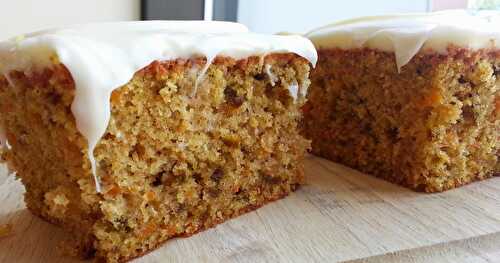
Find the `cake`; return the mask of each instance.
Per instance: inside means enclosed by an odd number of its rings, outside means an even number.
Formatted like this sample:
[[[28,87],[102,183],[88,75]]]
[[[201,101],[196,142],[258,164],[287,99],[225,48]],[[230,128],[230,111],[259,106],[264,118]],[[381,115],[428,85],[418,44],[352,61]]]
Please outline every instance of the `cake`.
[[[70,240],[64,249],[68,253],[110,262],[124,262],[148,252],[170,238],[191,235],[288,195],[304,182],[303,158],[310,143],[299,134],[300,108],[304,103],[310,67],[316,63],[316,52],[312,43],[302,36],[276,36],[253,34],[237,23],[156,21],[152,22],[125,22],[79,25],[38,32],[0,43],[0,121],[2,145],[2,159],[26,187],[25,204],[32,213],[67,230]]]
[[[0,238],[2,238],[7,236],[11,234],[12,232],[12,225],[10,224],[3,224],[1,225],[0,226]]]
[[[500,23],[498,13],[483,14],[471,14],[464,11],[447,11],[427,14],[412,14],[362,18],[344,21],[313,30],[307,34],[318,50],[318,65],[311,74],[311,85],[304,108],[303,134],[312,141],[312,153],[357,169],[361,171],[419,191],[440,192],[494,176],[499,174],[500,134]]]

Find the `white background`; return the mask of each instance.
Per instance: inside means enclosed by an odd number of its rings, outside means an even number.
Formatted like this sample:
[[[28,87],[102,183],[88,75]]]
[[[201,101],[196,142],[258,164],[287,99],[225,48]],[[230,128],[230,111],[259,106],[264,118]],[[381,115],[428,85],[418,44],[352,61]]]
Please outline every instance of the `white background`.
[[[298,33],[304,33],[309,30],[316,27],[331,23],[336,20],[368,15],[378,15],[390,13],[413,12],[425,12],[431,8],[428,3],[428,0],[240,0],[238,7],[238,20],[249,27],[253,31],[263,33],[274,33],[284,31]]]
[[[331,23],[337,20],[366,15],[376,15],[403,12],[424,12],[430,10],[465,7],[468,0],[239,0],[238,14],[239,22],[243,23],[248,26],[251,30],[262,33],[274,33],[284,31],[301,33],[322,25]],[[0,40],[21,34],[38,30],[78,23],[108,21],[138,20],[140,16],[140,0],[3,0],[0,9]]]
[[[140,0],[3,0],[0,6],[0,40],[24,33],[70,24],[90,22],[134,20],[140,19]]]

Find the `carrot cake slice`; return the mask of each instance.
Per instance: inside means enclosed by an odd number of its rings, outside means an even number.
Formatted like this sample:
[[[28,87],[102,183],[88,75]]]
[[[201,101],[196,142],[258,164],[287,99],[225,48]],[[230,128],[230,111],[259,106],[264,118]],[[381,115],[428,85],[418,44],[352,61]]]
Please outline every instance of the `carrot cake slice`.
[[[74,238],[73,252],[111,262],[122,262],[141,255],[173,237],[188,236],[287,195],[304,181],[303,159],[310,142],[300,135],[297,127],[301,117],[300,107],[304,104],[310,67],[316,63],[316,51],[309,40],[300,36],[270,36],[251,33],[241,24],[217,22],[182,22],[155,21],[79,25],[34,33],[0,43],[0,117],[2,158],[26,187],[25,202],[31,212],[68,230]]]
[[[312,153],[333,160],[419,191],[439,192],[499,174],[500,135],[500,16],[496,13],[470,14],[464,11],[449,11],[426,14],[412,14],[376,17],[367,17],[340,22],[314,30],[307,34],[318,50],[319,64],[311,74],[311,84],[304,109],[303,131],[306,136],[312,140]]]

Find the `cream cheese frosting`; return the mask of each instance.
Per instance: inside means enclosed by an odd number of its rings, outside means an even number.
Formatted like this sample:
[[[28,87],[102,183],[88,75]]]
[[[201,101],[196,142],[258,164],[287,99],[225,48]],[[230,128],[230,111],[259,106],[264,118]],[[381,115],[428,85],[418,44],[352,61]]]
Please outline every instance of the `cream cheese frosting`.
[[[96,164],[93,154],[93,150],[105,132],[110,118],[110,96],[112,91],[127,83],[137,71],[156,60],[167,60],[200,56],[206,57],[207,63],[199,73],[198,80],[202,78],[203,74],[216,56],[226,56],[238,59],[254,56],[265,56],[266,54],[291,52],[303,57],[315,66],[317,59],[316,49],[309,40],[301,36],[262,35],[248,32],[246,27],[238,23],[197,21],[144,21],[142,22],[125,22],[79,25],[37,32],[16,38],[0,43],[0,71],[10,81],[7,74],[12,70],[23,70],[50,65],[54,56],[67,67],[75,82],[75,96],[71,108],[78,130],[88,141],[89,157],[96,182],[96,188],[100,193],[100,186],[96,172]],[[3,132],[4,128],[0,128],[1,145],[8,145]]]
[[[409,62],[413,56],[421,50],[430,50],[440,53],[445,53],[450,45],[471,49],[496,48],[500,45],[500,16],[498,12],[478,13],[462,10],[454,10],[430,13],[405,14],[382,16],[365,17],[342,21],[313,30],[306,34],[318,49],[329,48],[349,49],[366,47],[395,53],[398,70]]]

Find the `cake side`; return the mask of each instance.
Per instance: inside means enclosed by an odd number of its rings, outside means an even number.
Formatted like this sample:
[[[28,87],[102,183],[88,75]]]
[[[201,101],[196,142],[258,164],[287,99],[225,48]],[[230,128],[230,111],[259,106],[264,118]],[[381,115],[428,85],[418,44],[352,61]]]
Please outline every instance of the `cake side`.
[[[398,71],[394,53],[365,48],[342,49],[326,48],[319,50],[319,62],[311,77],[312,83],[304,110],[303,130],[305,135],[312,140],[312,152],[316,154],[420,191],[435,192],[446,190],[498,174],[500,115],[499,82],[497,78],[499,72],[500,52],[487,50],[472,51],[450,46],[446,54],[421,51]]]
[[[5,149],[2,155],[26,187],[26,204],[31,211],[71,231],[80,242],[75,251],[89,255],[95,255],[110,262],[124,261],[147,252],[171,237],[190,235],[288,194],[303,182],[303,161],[305,149],[309,147],[309,142],[299,135],[296,126],[301,117],[299,109],[305,99],[302,95],[308,85],[309,61],[291,53],[269,55],[264,58],[254,57],[239,60],[218,56],[197,85],[198,72],[206,63],[205,59],[176,60],[153,63],[138,72],[130,82],[111,94],[111,118],[105,134],[93,152],[99,167],[97,173],[101,179],[102,195],[96,192],[88,159],[86,141],[76,127],[71,108],[75,86],[70,74],[63,65],[27,72],[16,71],[9,74],[8,79],[0,77],[0,119],[6,130],[10,149]],[[196,97],[190,96],[196,87]]]
[[[42,217],[55,224],[64,224],[67,230],[74,234],[75,253],[91,253],[92,241],[91,236],[92,226],[99,215],[99,198],[96,194],[92,176],[89,172],[90,167],[87,159],[86,140],[78,133],[73,116],[69,108],[74,97],[74,83],[69,71],[62,65],[57,63],[50,67],[33,70],[21,71],[13,71],[5,75],[0,75],[0,120],[8,142],[8,146],[2,149],[2,161],[6,162],[10,170],[14,171],[23,184],[26,190],[24,197],[27,208],[35,214]],[[89,192],[84,192],[81,188],[88,188]]]

